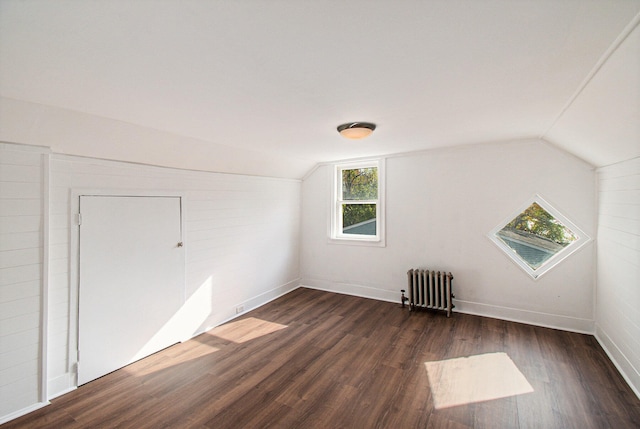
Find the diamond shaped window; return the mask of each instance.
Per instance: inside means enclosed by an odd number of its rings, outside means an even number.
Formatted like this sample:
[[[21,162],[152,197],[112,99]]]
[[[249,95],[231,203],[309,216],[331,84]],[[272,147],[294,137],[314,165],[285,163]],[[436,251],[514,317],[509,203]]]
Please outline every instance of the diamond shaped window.
[[[535,196],[506,221],[500,224],[489,234],[489,238],[528,274],[536,279],[556,265],[562,260],[586,243],[590,238],[569,220],[554,209],[539,196]]]

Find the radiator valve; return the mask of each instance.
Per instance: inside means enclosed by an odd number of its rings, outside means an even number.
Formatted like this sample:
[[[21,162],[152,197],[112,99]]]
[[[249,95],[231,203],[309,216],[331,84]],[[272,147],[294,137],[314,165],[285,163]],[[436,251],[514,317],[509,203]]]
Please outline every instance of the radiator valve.
[[[408,299],[405,295],[405,291],[403,288],[401,291],[401,301],[403,309],[405,306],[405,302],[409,300]]]

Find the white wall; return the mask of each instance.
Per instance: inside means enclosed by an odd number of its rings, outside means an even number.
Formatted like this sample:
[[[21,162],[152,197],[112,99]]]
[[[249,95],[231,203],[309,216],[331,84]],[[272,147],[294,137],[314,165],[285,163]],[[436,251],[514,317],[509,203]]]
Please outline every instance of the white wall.
[[[50,396],[55,396],[73,387],[75,382],[74,372],[76,337],[75,309],[77,281],[70,269],[78,264],[70,241],[74,236],[71,225],[77,209],[77,201],[71,199],[72,190],[86,189],[158,194],[167,191],[184,195],[187,300],[182,313],[188,316],[184,336],[188,337],[235,316],[236,307],[242,305],[246,311],[293,289],[299,285],[300,182],[296,180],[263,178],[247,176],[187,171],[52,154],[51,167],[51,203],[49,347],[48,359]]]
[[[596,336],[636,393],[640,398],[640,157],[621,163],[599,169],[598,174],[599,193],[597,286],[596,299]]]
[[[330,210],[332,178],[330,165],[321,166],[303,181],[302,238],[302,284],[310,287],[399,302],[400,290],[406,288],[406,270],[417,267],[451,271],[453,275],[457,310],[461,311],[584,332],[593,332],[594,246],[591,242],[535,282],[501,252],[485,235],[537,192],[589,235],[595,238],[595,173],[592,167],[543,141],[534,140],[437,150],[389,158],[386,165],[386,248],[332,244],[327,241]]]
[[[45,186],[44,175],[47,149],[0,143],[0,376],[0,422],[13,413],[28,411],[41,401],[41,335],[42,323],[41,318],[43,267],[43,222],[45,214],[43,208]]]

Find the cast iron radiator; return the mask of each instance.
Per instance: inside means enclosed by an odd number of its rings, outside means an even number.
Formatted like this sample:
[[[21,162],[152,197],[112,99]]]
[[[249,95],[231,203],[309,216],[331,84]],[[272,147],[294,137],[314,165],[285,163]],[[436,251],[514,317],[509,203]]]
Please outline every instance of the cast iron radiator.
[[[454,306],[451,300],[455,297],[452,292],[452,283],[453,277],[451,273],[418,269],[410,269],[407,273],[408,278],[409,304],[411,311],[421,308],[446,311],[447,317],[449,317]]]

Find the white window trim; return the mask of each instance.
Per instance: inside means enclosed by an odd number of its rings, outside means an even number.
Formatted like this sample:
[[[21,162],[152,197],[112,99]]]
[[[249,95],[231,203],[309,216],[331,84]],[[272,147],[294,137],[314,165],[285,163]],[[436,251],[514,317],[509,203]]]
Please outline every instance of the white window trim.
[[[384,247],[386,246],[385,235],[385,158],[379,158],[352,162],[338,163],[333,165],[332,174],[331,212],[329,230],[329,243],[336,244],[358,245]],[[357,201],[356,204],[376,203],[376,219],[377,235],[373,236],[368,236],[342,233],[340,211],[342,200],[340,197],[341,193],[342,177],[341,171],[345,169],[377,167],[378,171],[378,200],[365,200]]]
[[[536,194],[506,218],[487,234],[487,237],[499,248],[515,263],[533,279],[536,280],[563,261],[572,254],[592,240],[591,237],[556,209],[543,198],[540,195]],[[538,268],[534,270],[507,245],[496,234],[507,224],[529,207],[529,206],[535,202],[573,232],[577,239],[562,250],[547,260]]]

